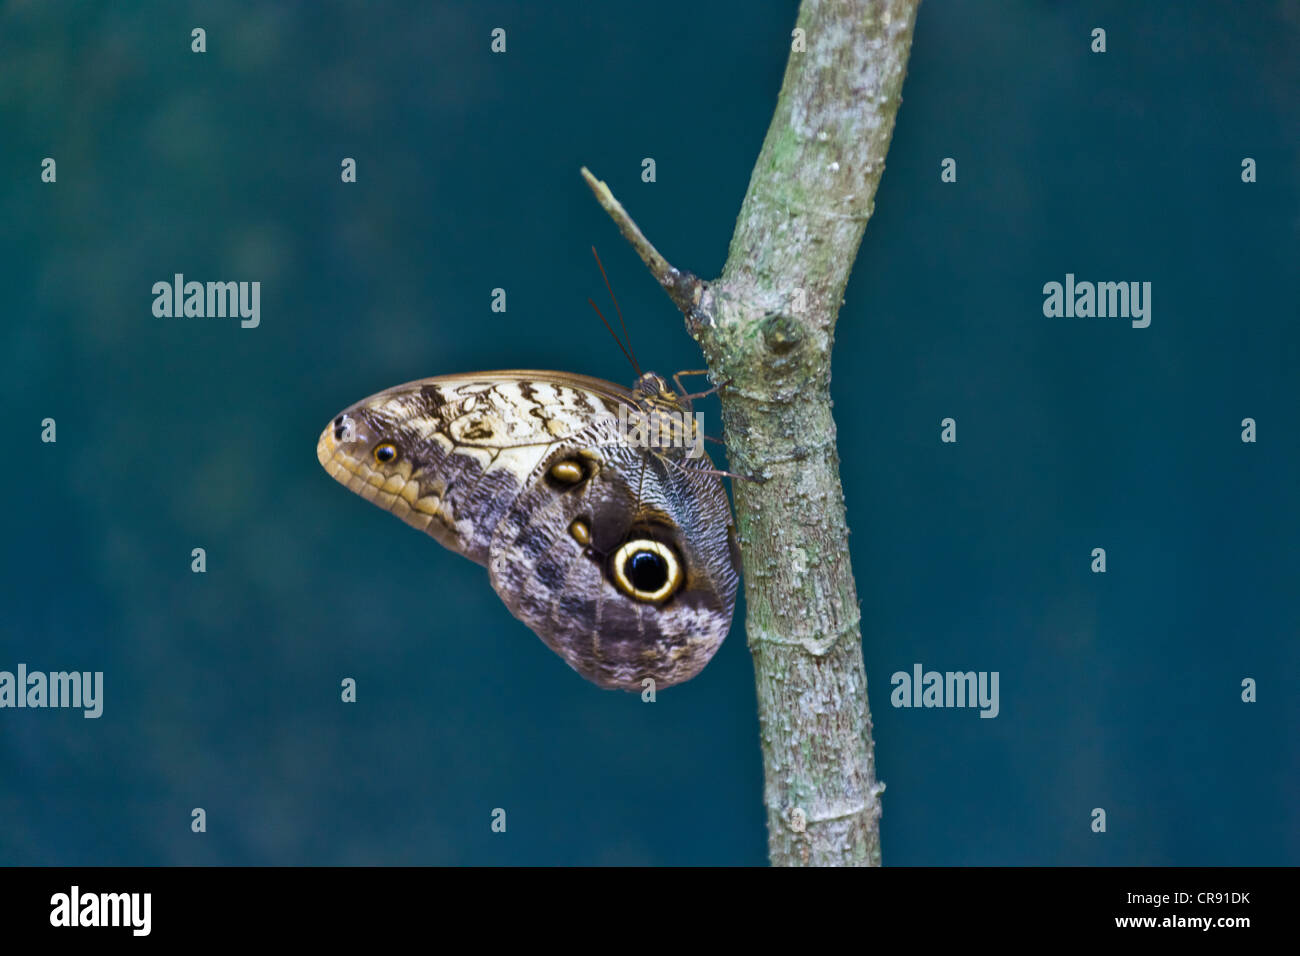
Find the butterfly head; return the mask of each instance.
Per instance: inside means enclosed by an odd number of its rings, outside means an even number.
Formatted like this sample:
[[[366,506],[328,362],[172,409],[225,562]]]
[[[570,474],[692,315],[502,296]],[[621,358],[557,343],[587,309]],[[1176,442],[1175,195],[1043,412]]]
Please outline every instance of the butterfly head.
[[[634,383],[632,391],[637,404],[647,410],[658,407],[663,410],[689,410],[690,403],[661,376],[654,372],[644,372]]]

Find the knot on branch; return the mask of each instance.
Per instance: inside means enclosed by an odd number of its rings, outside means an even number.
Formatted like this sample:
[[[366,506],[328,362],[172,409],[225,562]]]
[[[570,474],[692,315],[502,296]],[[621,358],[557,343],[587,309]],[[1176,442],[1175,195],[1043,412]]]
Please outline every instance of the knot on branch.
[[[806,339],[806,335],[802,325],[791,316],[779,313],[768,316],[762,323],[762,338],[767,348],[777,356],[785,356],[801,346]]]
[[[799,316],[778,308],[756,306],[744,297],[745,290],[732,289],[724,278],[709,285],[705,303],[710,326],[696,335],[713,369],[723,377],[746,384],[743,389],[733,389],[728,393],[755,406],[755,413],[767,415],[777,407],[794,405],[803,401],[820,402],[828,391],[830,375],[828,350],[823,332],[806,324]]]

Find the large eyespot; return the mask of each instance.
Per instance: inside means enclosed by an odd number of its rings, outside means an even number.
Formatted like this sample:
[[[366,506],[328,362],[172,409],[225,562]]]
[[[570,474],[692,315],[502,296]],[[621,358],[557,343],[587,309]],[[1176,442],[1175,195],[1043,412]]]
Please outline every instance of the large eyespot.
[[[625,543],[613,555],[611,565],[614,581],[619,590],[638,601],[651,602],[663,601],[677,590],[682,581],[681,564],[673,550],[666,545],[652,539],[642,538]]]
[[[396,460],[398,456],[398,451],[396,445],[391,442],[383,442],[374,447],[373,454],[377,463],[384,464],[388,464]]]

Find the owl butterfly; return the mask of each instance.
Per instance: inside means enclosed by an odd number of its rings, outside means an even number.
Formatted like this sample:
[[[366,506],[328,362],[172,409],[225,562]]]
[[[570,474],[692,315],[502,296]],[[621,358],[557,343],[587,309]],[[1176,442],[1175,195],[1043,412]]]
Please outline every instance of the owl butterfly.
[[[509,610],[582,676],[602,687],[639,691],[646,677],[662,688],[691,679],[707,664],[729,632],[737,590],[739,561],[727,494],[694,428],[690,397],[653,373],[640,374],[631,390],[596,378],[551,371],[510,370],[428,378],[391,388],[347,408],[322,431],[317,448],[319,461],[334,479],[455,551],[487,567],[492,585]],[[645,432],[628,423],[680,422],[674,441],[647,441]]]

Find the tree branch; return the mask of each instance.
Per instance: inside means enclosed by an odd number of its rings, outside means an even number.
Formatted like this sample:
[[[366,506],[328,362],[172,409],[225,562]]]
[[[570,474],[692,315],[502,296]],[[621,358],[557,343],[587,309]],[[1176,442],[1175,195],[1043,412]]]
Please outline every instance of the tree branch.
[[[734,490],[748,611],[747,633],[756,673],[771,861],[787,865],[880,864],[879,797],[861,642],[859,606],[852,574],[829,391],[834,326],[851,267],[873,206],[899,104],[918,0],[802,0],[780,96],[742,206],[722,277],[708,284],[670,265],[648,241],[602,182],[582,170],[595,195],[684,314],[716,380],[729,383],[720,393],[730,468],[765,480],[736,482]]]
[[[693,273],[676,269],[665,259],[645,236],[612,193],[606,183],[598,179],[584,166],[580,171],[597,200],[618,226],[622,235],[633,247],[652,274],[660,283],[683,314],[689,317],[698,307],[704,284]]]

